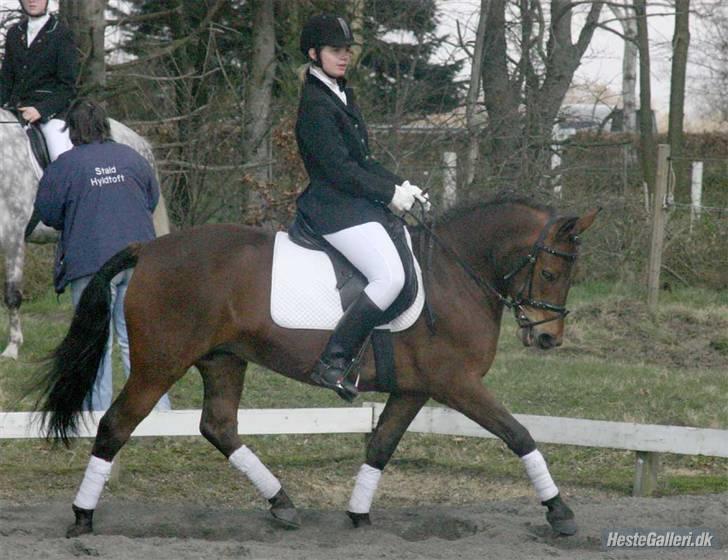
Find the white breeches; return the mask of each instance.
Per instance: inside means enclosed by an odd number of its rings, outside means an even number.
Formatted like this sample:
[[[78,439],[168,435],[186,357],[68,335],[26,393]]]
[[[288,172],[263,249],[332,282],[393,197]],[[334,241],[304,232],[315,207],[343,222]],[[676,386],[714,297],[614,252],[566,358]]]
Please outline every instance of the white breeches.
[[[391,305],[404,287],[405,277],[404,269],[396,247],[383,226],[375,221],[344,229],[324,236],[326,240],[345,257],[367,278],[368,284],[364,290],[369,298],[383,311]]]
[[[69,150],[73,147],[68,130],[64,130],[66,123],[60,119],[52,119],[47,122],[39,125],[45,138],[51,161],[55,161],[62,153]]]

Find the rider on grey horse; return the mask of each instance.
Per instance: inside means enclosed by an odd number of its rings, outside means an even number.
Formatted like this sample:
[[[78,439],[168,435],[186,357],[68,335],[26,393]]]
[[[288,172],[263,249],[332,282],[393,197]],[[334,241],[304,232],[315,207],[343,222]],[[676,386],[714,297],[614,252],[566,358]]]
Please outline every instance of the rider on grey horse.
[[[26,122],[39,125],[45,137],[51,161],[55,160],[60,154],[72,147],[62,116],[75,94],[75,86],[78,73],[78,56],[70,30],[60,22],[56,16],[47,14],[48,0],[19,0],[25,16],[22,21],[10,28],[7,34],[4,57],[0,74],[0,106],[17,111]]]

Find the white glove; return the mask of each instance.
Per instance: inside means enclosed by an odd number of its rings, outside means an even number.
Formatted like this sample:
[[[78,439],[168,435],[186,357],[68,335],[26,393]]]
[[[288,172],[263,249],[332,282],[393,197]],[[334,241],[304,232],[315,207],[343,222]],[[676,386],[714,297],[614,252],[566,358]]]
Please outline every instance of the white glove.
[[[414,197],[416,199],[422,203],[425,211],[430,211],[431,207],[428,194],[423,192],[420,188],[415,185],[412,185],[407,179],[402,185],[402,187],[408,189],[409,191]]]
[[[393,213],[402,213],[410,210],[414,203],[415,199],[415,195],[410,190],[403,185],[396,185],[394,194],[392,199],[388,206]]]

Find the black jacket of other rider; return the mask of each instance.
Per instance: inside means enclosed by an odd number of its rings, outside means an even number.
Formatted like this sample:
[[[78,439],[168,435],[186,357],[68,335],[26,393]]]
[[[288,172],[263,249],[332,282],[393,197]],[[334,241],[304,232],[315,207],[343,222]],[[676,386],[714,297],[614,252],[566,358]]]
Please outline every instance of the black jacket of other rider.
[[[0,106],[15,108],[22,106],[34,106],[40,112],[42,122],[46,122],[64,111],[75,95],[75,85],[78,72],[78,55],[70,30],[60,22],[56,16],[52,15],[28,48],[27,45],[27,18],[11,27],[6,35],[5,54],[0,72]]]
[[[296,126],[296,137],[300,154],[310,179],[309,187],[298,197],[297,206],[318,234],[324,235],[357,225],[374,221],[386,226],[395,218],[386,205],[391,201],[396,185],[403,182],[402,178],[387,170],[370,156],[366,123],[355,103],[352,88],[345,88],[347,104],[343,103],[326,85],[313,75],[308,74],[301,95]]]

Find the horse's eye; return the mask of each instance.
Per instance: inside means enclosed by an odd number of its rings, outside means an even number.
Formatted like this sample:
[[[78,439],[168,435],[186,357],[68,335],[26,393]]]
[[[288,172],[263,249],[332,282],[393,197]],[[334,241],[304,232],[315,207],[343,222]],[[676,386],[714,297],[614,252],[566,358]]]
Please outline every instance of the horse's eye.
[[[556,280],[556,275],[553,273],[545,269],[541,270],[541,275],[543,279],[549,282],[552,282]]]

